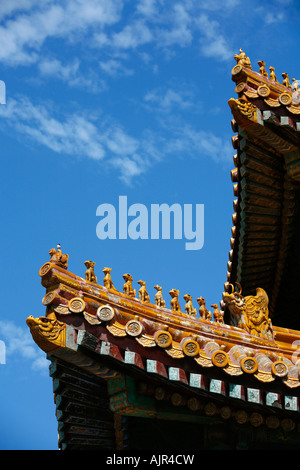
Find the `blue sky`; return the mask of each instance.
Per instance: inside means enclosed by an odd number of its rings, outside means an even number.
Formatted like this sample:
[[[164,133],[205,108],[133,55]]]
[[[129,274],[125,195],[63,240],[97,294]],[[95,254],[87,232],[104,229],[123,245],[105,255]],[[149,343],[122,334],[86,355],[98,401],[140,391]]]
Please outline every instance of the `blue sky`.
[[[111,266],[114,285],[121,291],[124,272],[132,273],[135,285],[139,278],[145,280],[152,302],[154,298],[154,285],[161,284],[168,305],[170,288],[180,289],[180,305],[184,309],[183,294],[190,293],[196,306],[196,298],[203,295],[208,306],[221,300],[230,245],[233,194],[229,171],[233,168],[231,116],[227,101],[236,95],[230,73],[235,64],[234,55],[241,47],[251,59],[253,69],[258,71],[257,60],[265,60],[267,68],[274,65],[278,79],[284,71],[292,78],[300,79],[298,58],[300,9],[298,0],[212,0],[208,2],[200,0],[60,0],[1,0],[0,5],[0,78],[6,84],[6,104],[0,104],[1,176],[1,288],[0,339],[5,345],[5,364],[0,364],[0,414],[1,418],[0,449],[57,449],[57,427],[48,361],[32,340],[25,322],[28,316],[44,316],[45,310],[41,302],[44,292],[37,271],[49,258],[48,251],[59,243],[69,256],[69,270],[84,277],[84,260],[96,261],[95,271],[101,283],[103,266]],[[139,203],[150,209],[151,204],[204,204],[204,244],[201,250],[185,251],[185,240],[140,240],[99,239],[96,234],[98,205],[106,203],[113,204],[118,212],[118,197],[126,195],[129,205]]]

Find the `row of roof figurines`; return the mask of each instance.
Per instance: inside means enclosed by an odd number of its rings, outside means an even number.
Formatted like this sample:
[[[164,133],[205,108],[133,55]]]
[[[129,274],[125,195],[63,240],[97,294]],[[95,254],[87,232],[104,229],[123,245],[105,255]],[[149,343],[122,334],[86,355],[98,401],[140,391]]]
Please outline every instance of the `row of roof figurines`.
[[[199,305],[199,314],[201,319],[223,323],[224,312],[220,310],[217,304],[213,304],[210,306],[214,308],[213,314],[207,310],[204,297],[198,297],[197,301]],[[57,249],[53,248],[49,250],[50,262],[67,270],[68,266],[68,261],[69,255],[62,253],[60,245],[58,243]],[[132,285],[133,279],[129,272],[123,275],[124,282],[123,287],[123,293],[128,296],[135,298],[137,293],[136,292]],[[168,292],[171,297],[170,305],[173,312],[178,314],[182,313],[179,301],[178,302],[179,290],[173,289]],[[94,271],[95,262],[91,261],[85,261],[86,270],[85,273],[85,280],[97,284],[97,278]],[[105,267],[102,271],[104,274],[103,284],[105,288],[119,292],[114,286],[111,276],[111,272],[112,268]],[[193,306],[191,294],[186,294],[183,297],[186,302],[185,307],[185,313],[195,318],[197,315],[197,311]],[[138,291],[138,296],[139,300],[150,304],[150,297],[147,291],[145,282],[141,280],[136,282],[141,286]],[[156,284],[155,304],[158,307],[162,307],[166,308],[166,303],[163,298],[162,287]]]
[[[269,66],[270,74],[266,71],[265,66],[265,62],[261,60],[258,61],[259,69],[259,74],[265,77],[270,79],[271,81],[279,83],[275,74],[275,67]],[[242,49],[240,49],[238,54],[233,55],[235,60],[236,60],[237,64],[252,70],[252,68],[250,60]],[[294,78],[292,78],[292,85],[290,82],[289,75],[286,73],[282,73],[283,80],[282,85],[289,89],[293,91],[299,91],[299,86],[298,81]]]

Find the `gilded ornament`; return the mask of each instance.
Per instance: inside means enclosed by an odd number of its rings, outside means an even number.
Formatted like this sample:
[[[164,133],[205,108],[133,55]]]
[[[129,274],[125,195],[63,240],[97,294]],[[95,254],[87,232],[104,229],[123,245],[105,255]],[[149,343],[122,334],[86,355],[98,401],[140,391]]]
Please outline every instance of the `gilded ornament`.
[[[145,334],[140,335],[142,336],[136,337],[136,341],[137,341],[144,347],[155,347],[156,345],[156,343],[153,337],[149,335]]]
[[[298,81],[294,78],[292,78],[292,82],[293,82],[292,86],[292,90],[294,91],[298,91],[299,89],[299,85]]]
[[[220,311],[219,306],[217,304],[213,304],[210,306],[214,308],[213,314],[213,318],[215,322],[222,324],[224,323],[224,317],[223,319],[224,312]]]
[[[270,94],[271,90],[270,89],[267,85],[264,84],[264,85],[259,86],[257,90],[258,95],[264,98],[267,98]]]
[[[243,94],[245,94],[247,98],[258,98],[259,95],[258,94],[256,91],[248,90]]]
[[[51,269],[51,265],[48,261],[47,263],[43,264],[39,270],[39,275],[42,277],[46,275]]]
[[[253,335],[268,339],[274,339],[272,322],[269,317],[269,313],[268,306],[269,300],[266,292],[261,288],[256,288],[256,296],[248,296],[246,297],[242,296],[242,291],[241,286],[237,283],[237,284],[241,291],[235,292],[233,287],[231,284],[232,293],[225,292],[223,295],[223,300],[228,307],[231,315],[231,323],[236,326],[245,330],[249,333]]]
[[[268,106],[273,107],[280,107],[281,105],[281,103],[276,99],[268,98],[263,100],[265,101],[265,102]]]
[[[292,96],[288,93],[282,93],[281,95],[280,93],[279,99],[278,97],[280,103],[283,105],[287,106],[291,104],[292,102]]]
[[[117,322],[113,322],[112,324],[107,324],[106,328],[113,336],[118,337],[125,337],[127,334],[125,330],[125,327]]]
[[[172,344],[172,336],[168,331],[160,330],[156,332],[154,336],[154,339],[157,345],[163,348],[167,348],[168,347]]]
[[[166,305],[165,300],[163,298],[162,291],[162,287],[158,285],[154,286],[154,287],[157,291],[157,293],[155,295],[155,305],[159,307],[165,307]]]
[[[133,297],[137,296],[136,295],[136,291],[132,286],[133,279],[131,275],[128,273],[127,273],[123,275],[123,280],[124,278],[125,282],[123,285],[123,293],[128,296]]]
[[[300,107],[298,106],[290,105],[292,106],[287,106],[288,111],[289,111],[293,114],[300,114]]]
[[[187,294],[183,296],[183,297],[186,302],[185,307],[185,312],[188,316],[189,315],[196,317],[197,313],[196,309],[193,306],[192,300],[192,296],[189,294]]]
[[[42,302],[42,304],[46,306],[50,305],[53,301],[57,295],[56,292],[53,291],[48,293],[43,297]]]
[[[223,369],[228,375],[235,376],[242,375],[243,373],[243,371],[240,366],[237,365],[232,363],[230,363]]]
[[[150,298],[148,294],[146,288],[146,283],[144,281],[140,280],[140,281],[136,282],[141,286],[139,290],[139,300],[145,302],[149,303],[150,299]]]
[[[170,303],[171,307],[171,310],[174,312],[181,312],[181,311],[180,305],[178,299],[179,294],[179,290],[173,289],[169,291],[169,293],[172,298]]]
[[[200,349],[199,344],[195,340],[188,338],[182,341],[182,349],[185,355],[193,357],[197,355],[199,353]]]
[[[83,311],[83,315],[85,319],[86,319],[89,324],[93,325],[97,325],[101,324],[101,322],[98,318],[97,316],[89,314],[90,313],[84,312]]]
[[[275,74],[275,68],[271,66],[269,68],[270,72],[269,79],[274,82],[278,82],[278,81]]]
[[[70,310],[69,310],[68,306],[61,304],[60,304],[56,306],[55,305],[54,310],[55,312],[61,315],[68,315],[70,314]]]
[[[237,100],[233,100],[236,102],[238,110],[245,116],[249,118],[253,117],[257,109],[257,107],[252,103],[243,98]]]
[[[195,360],[200,366],[205,367],[213,367],[213,364],[210,357],[208,356],[207,355],[204,351],[200,350],[199,354],[196,358],[195,356]]]
[[[262,382],[264,382],[266,383],[274,381],[274,378],[270,372],[262,371],[263,370],[258,370],[258,372],[254,374],[255,378]]]
[[[273,362],[271,367],[272,369],[273,374],[277,376],[282,377],[286,376],[288,372],[288,367],[286,363],[282,361],[278,360],[280,361]]]
[[[260,66],[259,70],[259,74],[261,74],[263,76],[268,78],[268,73],[266,71],[265,66],[265,62],[261,60],[262,61],[258,61],[258,65]]]
[[[213,364],[218,367],[224,367],[228,365],[229,359],[227,353],[221,350],[217,350],[213,352],[212,357],[211,359]]]
[[[84,311],[86,307],[85,302],[81,297],[75,297],[68,302],[68,306],[69,310],[73,313],[80,313]]]
[[[208,320],[210,321],[212,319],[212,315],[210,311],[207,310],[206,306],[206,302],[204,298],[203,297],[199,297],[198,296],[197,301],[199,305],[199,315],[201,319]]]
[[[256,372],[258,368],[258,363],[256,359],[252,357],[245,357],[241,359],[240,365],[243,371],[246,373],[252,374]]]
[[[33,316],[29,316],[26,321],[26,322],[30,329],[33,338],[37,345],[44,351],[48,353],[60,347],[65,347],[65,331],[66,327],[65,323],[61,322],[56,319],[45,317],[34,318]]]
[[[237,84],[235,88],[235,92],[238,94],[242,92],[245,88],[246,84],[245,82],[241,82]]]
[[[84,263],[87,269],[85,272],[85,277],[86,281],[90,282],[97,283],[97,278],[94,272],[95,262],[91,261],[85,261],[85,263]]]
[[[166,353],[170,356],[175,359],[179,359],[184,357],[184,355],[183,350],[179,347],[175,345],[171,345],[171,346],[166,348]]]
[[[112,269],[113,268],[105,267],[102,271],[105,275],[103,281],[104,287],[108,289],[116,290],[113,284],[112,279],[110,274]]]
[[[287,88],[292,89],[292,87],[289,81],[289,75],[286,73],[282,73],[283,80],[283,84],[282,82],[283,86],[285,86]]]
[[[69,255],[65,254],[62,253],[60,244],[58,244],[57,247],[57,249],[53,248],[49,250],[50,259],[50,263],[51,263],[55,264],[65,269],[67,269],[68,265],[68,261]]]
[[[125,330],[128,335],[131,336],[135,337],[141,335],[144,329],[142,324],[137,320],[129,320],[125,326]]]
[[[233,58],[237,61],[237,65],[251,69],[252,69],[251,64],[249,57],[248,56],[247,58],[245,53],[241,48],[239,51],[239,54],[235,54]]]
[[[109,305],[101,305],[97,310],[97,316],[100,320],[105,321],[109,321],[113,319],[115,314],[115,312],[114,308]]]

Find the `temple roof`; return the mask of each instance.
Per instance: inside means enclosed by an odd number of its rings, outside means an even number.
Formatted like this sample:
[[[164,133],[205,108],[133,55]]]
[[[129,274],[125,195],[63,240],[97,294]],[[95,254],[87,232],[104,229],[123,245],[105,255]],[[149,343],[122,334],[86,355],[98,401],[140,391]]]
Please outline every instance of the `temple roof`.
[[[233,419],[238,423],[250,422],[253,426],[265,425],[278,427],[281,422],[292,431],[296,427],[300,386],[299,367],[292,357],[295,352],[293,344],[300,340],[300,332],[276,327],[272,338],[251,334],[242,328],[226,324],[220,319],[207,319],[158,305],[125,290],[126,281],[120,293],[111,282],[109,287],[99,284],[96,277],[91,281],[75,275],[55,262],[47,262],[39,269],[42,285],[47,289],[41,303],[46,307],[46,317],[28,317],[27,322],[36,343],[47,353],[50,360],[55,390],[66,390],[56,397],[58,414],[62,427],[74,419],[71,403],[76,390],[65,377],[74,375],[74,368],[82,371],[76,380],[83,380],[81,374],[89,374],[94,380],[107,383],[108,394],[101,398],[102,404],[107,401],[106,409],[115,414],[119,415],[198,423],[209,417],[216,419]],[[86,397],[80,405],[86,407]]]
[[[236,84],[237,97],[228,101],[233,115],[232,128],[236,133],[231,140],[236,153],[233,158],[235,167],[230,174],[234,185],[234,206],[232,234],[227,276],[227,282],[233,284],[237,282],[241,285],[245,295],[253,294],[258,286],[266,290],[269,297],[270,314],[275,324],[299,329],[300,321],[296,308],[298,293],[297,276],[300,266],[298,239],[300,219],[300,164],[299,151],[300,111],[300,96],[297,82],[289,79],[287,74],[283,73],[283,84],[279,83],[274,75],[274,68],[270,66],[270,75],[266,72],[264,61],[259,61],[259,72],[254,71],[249,61],[239,60],[237,55],[237,64],[232,70],[232,79]]]
[[[300,251],[297,243],[300,201],[300,168],[299,149],[300,109],[294,80],[294,91],[289,84],[287,74],[283,74],[284,84],[278,82],[271,67],[269,77],[261,60],[259,72],[253,71],[250,61],[241,50],[231,76],[238,96],[229,100],[233,121],[234,168],[231,173],[235,195],[232,233],[227,275],[221,307],[213,303],[213,312],[208,311],[203,297],[197,297],[198,308],[194,307],[192,297],[186,293],[184,312],[179,305],[177,289],[170,289],[170,308],[161,287],[157,285],[155,297],[149,296],[145,280],[135,281],[130,273],[124,273],[121,289],[108,267],[102,268],[103,282],[99,283],[94,261],[85,261],[84,278],[69,271],[69,255],[63,254],[60,246],[49,251],[50,257],[39,270],[42,285],[46,290],[42,303],[46,310],[45,316],[26,318],[35,343],[48,354],[55,398],[60,448],[115,448],[123,448],[125,441],[123,417],[128,417],[127,429],[135,429],[134,436],[143,435],[151,449],[152,420],[172,421],[175,436],[178,424],[184,429],[184,423],[197,426],[206,422],[233,422],[239,425],[247,423],[256,429],[263,425],[272,431],[295,432],[299,426],[300,366],[297,347],[300,343],[299,320],[297,310],[297,272],[300,267]],[[131,418],[148,418],[148,427],[143,426]],[[191,448],[197,444],[190,440]]]

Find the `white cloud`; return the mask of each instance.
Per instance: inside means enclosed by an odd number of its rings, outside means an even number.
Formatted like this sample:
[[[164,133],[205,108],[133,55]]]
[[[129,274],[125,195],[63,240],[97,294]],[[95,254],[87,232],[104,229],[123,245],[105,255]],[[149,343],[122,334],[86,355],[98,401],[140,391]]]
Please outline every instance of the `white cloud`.
[[[134,49],[141,45],[143,45],[152,41],[152,33],[146,24],[142,21],[136,21],[131,24],[127,24],[122,31],[113,34],[111,42],[112,47],[118,49]]]
[[[232,148],[231,143],[227,140],[215,135],[211,132],[203,130],[197,130],[188,125],[182,127],[178,127],[176,131],[174,131],[174,136],[165,144],[165,149],[168,154],[179,153],[197,158],[208,158],[217,163],[222,163],[226,164],[232,161]]]
[[[100,116],[96,116],[73,113],[59,119],[53,116],[54,113],[50,106],[42,105],[35,105],[26,98],[10,99],[5,106],[0,107],[0,115],[7,124],[13,128],[16,135],[28,138],[33,142],[44,146],[61,155],[68,155],[72,158],[76,157],[93,159],[109,169],[117,170],[122,181],[127,184],[132,184],[133,178],[144,173],[154,164],[162,159],[166,159],[175,153],[192,156],[199,155],[203,158],[210,158],[216,161],[226,161],[229,153],[231,158],[230,146],[220,138],[204,131],[198,131],[189,126],[173,121],[171,125],[167,119],[159,132],[146,130],[138,137],[132,136],[118,123],[105,120]],[[168,92],[165,97],[165,105],[172,116],[171,106],[175,103],[180,106],[186,105],[181,96],[175,93]],[[167,138],[163,135],[167,131]]]
[[[130,177],[145,172],[147,167],[146,163],[148,158],[146,150],[143,146],[143,142],[131,136],[118,124],[103,121],[97,117],[80,115],[75,113],[71,114],[60,120],[52,116],[50,108],[43,105],[35,105],[26,98],[9,99],[6,106],[0,107],[0,116],[6,119],[6,123],[21,135],[26,136],[34,142],[42,145],[59,154],[75,157],[88,158],[99,161],[103,164],[117,169],[122,180],[130,184]],[[138,170],[140,159],[139,155],[143,155],[143,162]]]
[[[39,69],[42,75],[55,76],[60,78],[65,81],[65,80],[70,82],[72,80],[78,75],[79,67],[80,64],[78,59],[76,59],[70,64],[63,65],[58,59],[54,58],[44,58],[39,63]]]
[[[47,2],[40,4],[40,8],[32,8],[32,10],[18,15],[12,19],[8,19],[4,25],[0,27],[0,41],[1,45],[0,54],[0,60],[11,65],[27,65],[37,61],[39,56],[39,52],[45,41],[49,38],[62,38],[72,40],[75,33],[79,36],[87,31],[88,28],[101,28],[119,21],[122,5],[121,0],[114,0],[114,2],[107,0],[90,0],[86,2],[82,0],[65,0],[59,4]],[[31,2],[31,7],[33,7],[35,2]]]
[[[201,14],[196,21],[198,27],[203,37],[200,39],[201,49],[202,53],[207,57],[212,57],[217,59],[224,60],[232,59],[234,52],[228,43],[226,39],[220,32],[220,26],[218,22],[209,18],[206,14]]]
[[[134,74],[133,70],[126,67],[123,64],[120,60],[114,59],[110,59],[106,61],[100,61],[99,64],[102,70],[107,74],[111,76],[114,76],[119,75],[117,76],[124,75],[129,76]]]
[[[44,373],[48,372],[49,362],[46,358],[45,353],[36,346],[33,340],[28,327],[20,327],[13,322],[8,320],[6,321],[0,321],[0,337],[3,342],[4,340],[6,357],[6,365],[9,365],[11,358],[17,357],[18,359],[23,358],[31,363],[31,369]]]
[[[195,104],[194,98],[189,89],[177,90],[172,89],[174,88],[169,88],[165,90],[157,89],[150,91],[145,95],[144,100],[147,104],[153,105],[155,110],[170,112],[172,108],[175,108],[183,110],[193,108]]]
[[[80,67],[80,62],[78,58],[75,58],[72,62],[63,64],[61,61],[54,57],[48,58],[44,57],[39,61],[38,66],[40,73],[42,77],[50,77],[67,83],[71,87],[79,87],[93,93],[104,90],[106,87],[105,81],[99,78],[95,72],[90,70],[89,71],[81,72]]]
[[[276,12],[269,11],[265,13],[264,19],[265,23],[269,25],[272,24],[276,23],[281,22],[285,19],[285,15],[284,12],[280,11]]]
[[[159,46],[164,47],[169,47],[174,45],[178,45],[184,47],[192,43],[193,38],[192,29],[192,19],[190,15],[187,10],[182,4],[178,3],[174,5],[172,10],[168,12],[168,20],[170,24],[170,30],[165,27],[160,29],[156,32],[158,40]]]
[[[146,17],[152,17],[158,13],[157,5],[157,1],[155,0],[138,0],[136,8],[136,11],[142,15]]]

